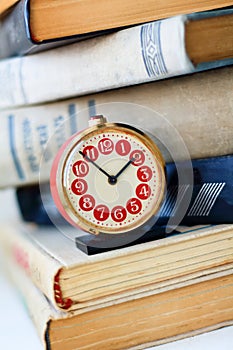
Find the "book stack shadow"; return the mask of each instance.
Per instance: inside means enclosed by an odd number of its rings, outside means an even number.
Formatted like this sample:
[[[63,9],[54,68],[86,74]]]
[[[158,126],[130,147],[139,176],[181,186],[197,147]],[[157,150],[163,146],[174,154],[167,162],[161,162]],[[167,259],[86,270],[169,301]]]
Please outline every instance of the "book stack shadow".
[[[0,115],[1,121],[0,154],[0,200],[3,204],[0,234],[0,247],[5,269],[24,299],[44,348],[48,350],[96,350],[145,349],[223,327],[233,325],[233,77],[233,3],[226,1],[200,1],[196,5],[191,1],[177,0],[174,7],[171,2],[148,1],[138,2],[106,1],[62,1],[28,0],[8,1],[0,5]],[[185,173],[186,162],[191,160],[193,178],[191,184],[181,184],[183,198],[191,185],[192,195],[186,211],[178,224],[168,228],[169,219],[176,214],[177,179],[176,166],[168,154],[164,154],[168,186],[160,217],[155,226],[140,239],[129,244],[111,249],[93,249],[89,244],[90,236],[79,229],[70,229],[59,215],[51,196],[49,186],[51,165],[58,151],[69,137],[87,127],[89,118],[103,114],[111,121],[135,124],[134,114],[130,114],[132,106],[164,118],[178,134],[188,152],[190,159],[184,159],[182,152],[176,152],[176,160]],[[158,118],[148,120],[141,115],[137,123],[153,135],[161,131],[171,141],[172,135],[158,123]],[[3,214],[14,206],[18,209],[9,218]],[[85,238],[79,241],[76,236]]]

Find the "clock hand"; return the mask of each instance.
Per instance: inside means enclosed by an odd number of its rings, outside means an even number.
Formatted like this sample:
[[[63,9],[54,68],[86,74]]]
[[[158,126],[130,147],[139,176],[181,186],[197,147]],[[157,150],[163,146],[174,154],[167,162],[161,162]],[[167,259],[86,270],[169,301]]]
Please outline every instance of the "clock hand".
[[[108,178],[110,182],[113,177],[114,176],[109,175],[107,172],[94,162],[94,161],[81,151],[78,152],[86,159],[90,162],[100,171],[105,175],[108,177]]]
[[[126,169],[132,162],[136,160],[134,157],[130,159],[122,168],[115,176],[112,177],[116,179],[126,170]]]

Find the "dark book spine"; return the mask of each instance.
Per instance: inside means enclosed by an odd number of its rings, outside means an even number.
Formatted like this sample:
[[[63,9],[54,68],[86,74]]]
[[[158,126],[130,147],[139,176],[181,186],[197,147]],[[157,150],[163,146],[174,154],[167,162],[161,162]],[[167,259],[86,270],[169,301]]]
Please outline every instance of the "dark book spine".
[[[162,226],[168,223],[169,218],[174,217],[178,214],[183,201],[186,201],[186,193],[191,189],[192,195],[186,212],[181,221],[176,223],[177,225],[181,223],[185,225],[210,224],[222,224],[233,223],[233,155],[205,158],[192,161],[193,181],[193,185],[185,181],[185,174],[189,165],[187,162],[181,162],[180,166],[184,175],[184,183],[178,183],[177,164],[173,163],[166,164],[167,182],[167,191],[165,200],[158,214],[157,226]],[[33,221],[39,224],[51,224],[50,217],[57,222],[60,218],[60,224],[66,223],[60,216],[56,208],[50,193],[49,184],[45,184],[20,187],[16,190],[18,203],[21,210],[22,216],[25,221]],[[181,201],[177,203],[177,195],[178,191],[182,191]]]
[[[28,9],[28,0],[22,0],[17,3],[14,7],[9,10],[1,20],[0,25],[0,58],[5,58],[23,54],[29,50],[33,44],[30,39],[30,33],[28,29],[28,15],[27,17]]]

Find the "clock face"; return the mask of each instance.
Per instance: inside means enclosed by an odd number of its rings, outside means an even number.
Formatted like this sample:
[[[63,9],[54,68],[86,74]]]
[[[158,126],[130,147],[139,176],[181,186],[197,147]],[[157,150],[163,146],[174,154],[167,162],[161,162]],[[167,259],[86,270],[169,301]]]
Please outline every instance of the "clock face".
[[[129,231],[140,226],[159,210],[163,198],[165,183],[164,166],[161,154],[151,139],[140,131],[122,124],[113,124],[107,123],[100,127],[91,128],[83,134],[79,134],[62,161],[62,174],[61,178],[62,196],[61,200],[66,211],[73,222],[85,230],[94,233],[102,232],[109,233],[117,233]]]

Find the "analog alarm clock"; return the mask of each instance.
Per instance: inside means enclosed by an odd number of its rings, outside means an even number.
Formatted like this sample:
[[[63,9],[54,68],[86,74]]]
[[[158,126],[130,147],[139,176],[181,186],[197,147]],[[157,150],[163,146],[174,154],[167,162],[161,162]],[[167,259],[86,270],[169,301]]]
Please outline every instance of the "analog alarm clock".
[[[93,234],[103,233],[110,234],[118,234],[131,231],[148,223],[158,212],[164,199],[165,181],[164,161],[160,151],[151,137],[141,130],[127,124],[107,122],[103,116],[97,116],[90,119],[90,127],[72,136],[61,148],[54,161],[51,172],[51,192],[56,205],[63,217],[74,226]]]

